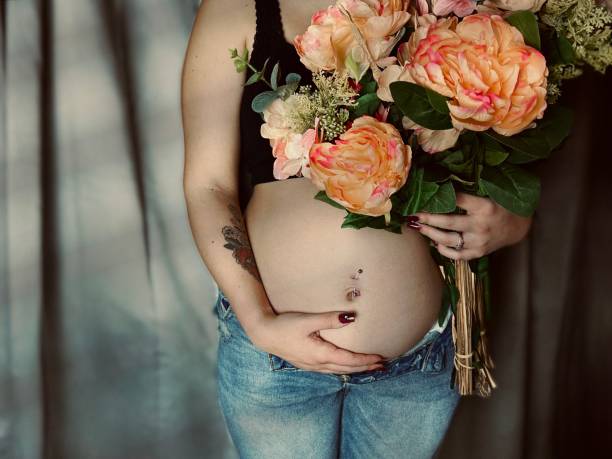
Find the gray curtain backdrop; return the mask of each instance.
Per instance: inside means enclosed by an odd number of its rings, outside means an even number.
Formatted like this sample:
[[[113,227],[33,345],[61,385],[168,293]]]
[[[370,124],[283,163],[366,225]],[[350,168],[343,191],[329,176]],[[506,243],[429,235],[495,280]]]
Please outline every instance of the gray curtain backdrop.
[[[217,327],[212,311],[216,285],[198,255],[189,230],[182,192],[183,148],[179,101],[180,71],[198,0],[0,0],[0,305],[0,457],[15,459],[183,459],[236,457],[215,400]],[[612,243],[609,174],[612,165],[609,142],[610,80],[591,74],[567,85],[565,99],[577,112],[575,134],[541,171],[543,178],[543,199],[529,239],[493,254],[495,314],[490,331],[498,388],[490,399],[463,398],[439,456],[445,458],[518,458],[577,457],[587,444],[601,452],[612,426],[611,377],[612,310],[608,290],[612,282]]]

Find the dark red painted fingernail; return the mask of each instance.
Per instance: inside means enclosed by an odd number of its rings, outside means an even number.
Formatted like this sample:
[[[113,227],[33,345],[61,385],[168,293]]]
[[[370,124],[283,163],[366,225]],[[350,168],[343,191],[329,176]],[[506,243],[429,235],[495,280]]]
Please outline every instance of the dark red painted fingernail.
[[[339,321],[342,323],[347,323],[354,322],[355,320],[355,312],[350,312],[346,313],[344,312],[339,314]]]
[[[407,226],[414,229],[420,229],[421,227],[421,225],[415,222],[409,222],[408,221]]]
[[[405,217],[406,222],[417,222],[419,221],[419,217],[415,215],[410,215]]]

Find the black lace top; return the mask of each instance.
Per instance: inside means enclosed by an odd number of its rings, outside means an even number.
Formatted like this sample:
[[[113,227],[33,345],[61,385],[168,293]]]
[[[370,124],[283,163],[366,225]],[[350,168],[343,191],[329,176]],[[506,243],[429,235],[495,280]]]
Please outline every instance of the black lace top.
[[[240,181],[239,198],[241,210],[244,211],[256,184],[274,181],[273,170],[274,159],[269,140],[261,137],[260,132],[260,127],[263,123],[263,117],[251,109],[251,101],[259,93],[270,89],[264,82],[258,82],[244,88],[241,104],[240,117]],[[265,76],[269,81],[269,75],[275,63],[279,62],[280,72],[279,85],[284,83],[285,76],[289,73],[296,73],[302,76],[301,84],[308,84],[312,82],[312,73],[299,61],[299,57],[293,45],[285,40],[279,4],[277,0],[256,0],[256,29],[253,46],[250,55],[250,62],[257,70],[261,70],[265,60],[270,57]],[[245,78],[245,82],[254,72],[248,69]]]

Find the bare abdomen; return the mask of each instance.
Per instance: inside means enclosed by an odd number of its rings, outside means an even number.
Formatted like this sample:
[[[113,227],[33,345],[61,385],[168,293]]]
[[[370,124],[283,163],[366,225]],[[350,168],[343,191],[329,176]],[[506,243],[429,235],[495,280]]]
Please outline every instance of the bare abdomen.
[[[368,228],[340,228],[345,212],[313,198],[318,191],[307,177],[257,184],[245,212],[245,221],[258,268],[270,302],[277,313],[289,311],[312,312],[355,310],[357,314],[356,322],[343,328],[322,330],[320,336],[340,347],[357,352],[378,353],[389,359],[402,354],[416,344],[436,321],[441,305],[443,282],[439,269],[430,255],[427,239],[415,230],[403,227],[401,235],[378,229]],[[352,301],[347,301],[346,294],[354,285],[362,293]],[[363,271],[356,280],[350,278],[360,267]]]

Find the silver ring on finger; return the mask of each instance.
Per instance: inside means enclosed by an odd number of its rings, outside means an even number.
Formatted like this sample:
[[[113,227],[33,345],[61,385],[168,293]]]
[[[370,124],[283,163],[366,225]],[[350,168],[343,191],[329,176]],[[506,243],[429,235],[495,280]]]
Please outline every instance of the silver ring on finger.
[[[459,237],[459,242],[454,246],[455,250],[459,251],[463,249],[464,245],[464,239],[462,233],[463,232],[457,232],[457,233]]]

